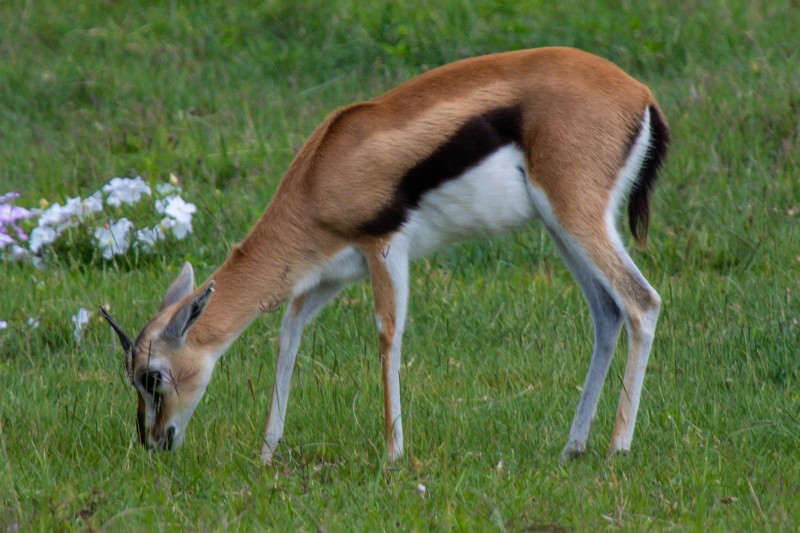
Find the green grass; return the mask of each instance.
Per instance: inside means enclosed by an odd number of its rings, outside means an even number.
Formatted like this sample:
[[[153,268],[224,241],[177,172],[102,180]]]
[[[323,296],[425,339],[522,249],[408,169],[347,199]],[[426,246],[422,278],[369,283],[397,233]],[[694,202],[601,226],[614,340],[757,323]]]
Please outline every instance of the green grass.
[[[8,263],[0,265],[0,317],[11,325],[0,333],[0,529],[106,529],[431,530],[689,529],[790,530],[800,528],[800,81],[796,1],[600,2],[352,2],[101,2],[64,3],[12,0],[0,4],[0,192],[20,190],[23,206],[89,194],[113,176],[139,173],[152,182],[176,173],[198,210],[193,237],[148,261],[86,265],[66,251],[44,271]],[[296,150],[325,115],[338,106],[375,95],[431,67],[474,54],[554,44],[577,46],[611,59],[654,88],[676,139],[654,197],[649,248],[633,255],[664,300],[631,455],[604,459],[624,367],[624,334],[601,401],[588,455],[563,467],[557,466],[591,352],[591,323],[580,293],[540,227],[450,249],[415,265],[402,375],[407,454],[394,466],[384,458],[379,365],[369,289],[363,283],[348,290],[306,332],[295,376],[285,440],[274,466],[265,469],[256,460],[272,384],[278,315],[259,320],[234,344],[222,362],[188,430],[187,442],[177,453],[150,455],[135,443],[133,391],[125,385],[118,348],[110,329],[94,315],[79,346],[72,338],[70,314],[105,302],[130,331],[146,323],[182,261],[192,260],[201,279],[212,272],[265,207]],[[42,316],[37,330],[25,326],[29,316]]]

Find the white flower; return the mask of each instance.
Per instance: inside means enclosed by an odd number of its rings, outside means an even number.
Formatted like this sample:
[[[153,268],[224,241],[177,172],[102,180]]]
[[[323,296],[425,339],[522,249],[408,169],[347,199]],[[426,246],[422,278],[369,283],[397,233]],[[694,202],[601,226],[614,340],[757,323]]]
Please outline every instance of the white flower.
[[[155,204],[156,210],[161,214],[166,214],[182,222],[190,222],[193,215],[196,211],[196,206],[183,200],[179,195],[172,195],[156,201]]]
[[[49,226],[40,225],[31,232],[29,244],[30,251],[35,254],[39,253],[43,246],[51,244],[55,241],[58,236],[58,234],[55,229]]]
[[[156,209],[159,213],[169,215],[163,219],[159,225],[163,231],[171,230],[175,237],[180,240],[186,237],[186,235],[192,231],[192,219],[193,215],[196,211],[196,206],[183,200],[180,196],[174,195],[163,199],[156,201],[155,205]]]
[[[160,226],[153,226],[155,227],[137,230],[135,234],[136,240],[144,250],[148,251],[152,249],[156,242],[164,239],[164,232]]]
[[[89,322],[89,314],[86,309],[81,307],[75,315],[70,319],[74,326],[73,333],[76,343],[80,342],[82,330],[85,325]]]
[[[122,218],[116,222],[101,228],[95,229],[94,236],[97,247],[101,250],[102,254],[105,259],[110,259],[115,255],[125,254],[129,246],[129,233],[134,226],[132,222],[126,218]]]
[[[53,227],[60,230],[75,224],[71,224],[71,218],[75,209],[74,204],[70,206],[62,206],[58,203],[54,203],[49,208],[42,212],[39,221],[39,227]]]
[[[97,191],[91,196],[83,200],[84,215],[89,213],[93,213],[97,212],[102,211],[102,195],[100,191]]]
[[[38,328],[40,324],[40,317],[29,317],[27,320],[27,324],[29,328],[34,329]]]
[[[426,489],[427,490],[425,485],[420,483],[421,484],[417,484],[416,489],[416,490],[419,494],[423,495],[426,493]]]
[[[186,202],[180,197],[176,195],[169,198],[169,203],[163,212],[180,222],[190,224],[193,215],[196,211],[196,205]]]
[[[83,215],[84,211],[83,200],[79,197],[72,198],[68,198],[62,210],[71,218],[76,218],[81,219]]]
[[[166,197],[168,198],[158,199],[155,202],[155,208],[156,212],[160,214],[164,214],[166,208],[169,203],[169,202],[172,197]]]
[[[78,197],[68,199],[64,207],[57,203],[52,204],[50,207],[42,212],[40,217],[38,227],[33,230],[30,237],[29,248],[34,254],[39,253],[44,246],[51,244],[66,230],[77,225],[79,220],[82,216],[83,210],[82,200]]]
[[[123,203],[131,205],[139,201],[142,195],[151,195],[151,188],[138,176],[134,178],[112,178],[102,189],[108,196],[106,201],[108,205],[118,207]]]
[[[0,320],[0,330],[7,329],[8,325],[8,322],[4,320]]]
[[[178,221],[170,217],[164,217],[158,226],[163,232],[171,231],[178,240],[181,240],[192,231],[191,223],[185,224]]]
[[[30,237],[29,247],[32,252],[36,254],[40,252],[44,246],[54,243],[65,230],[76,226],[88,215],[102,210],[101,194],[99,191],[84,200],[79,197],[68,198],[63,206],[55,202],[50,207],[41,212],[38,227],[33,230]]]

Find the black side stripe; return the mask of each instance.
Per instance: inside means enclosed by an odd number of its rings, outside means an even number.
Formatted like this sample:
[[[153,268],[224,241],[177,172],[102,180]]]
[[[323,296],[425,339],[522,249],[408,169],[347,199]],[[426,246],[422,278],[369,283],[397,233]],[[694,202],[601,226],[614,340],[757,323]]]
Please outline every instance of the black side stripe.
[[[416,208],[425,193],[440,186],[447,181],[454,179],[503,146],[513,143],[521,146],[522,126],[521,111],[518,106],[495,109],[471,119],[458,129],[452,137],[433,151],[428,157],[410,169],[401,179],[390,202],[381,209],[376,216],[359,227],[359,233],[375,236],[385,235],[397,230],[407,219],[408,211]]]

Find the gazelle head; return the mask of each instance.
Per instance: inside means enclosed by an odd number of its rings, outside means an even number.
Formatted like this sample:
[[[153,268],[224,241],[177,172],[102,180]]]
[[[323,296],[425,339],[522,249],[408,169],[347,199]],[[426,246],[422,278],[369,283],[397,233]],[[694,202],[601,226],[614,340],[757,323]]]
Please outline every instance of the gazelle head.
[[[185,428],[203,394],[210,379],[217,356],[194,342],[188,335],[204,311],[214,290],[214,281],[210,282],[197,291],[193,291],[194,279],[192,266],[187,261],[176,279],[169,288],[155,317],[146,324],[134,342],[102,307],[101,313],[118,335],[123,349],[126,374],[138,397],[137,416],[137,429],[139,440],[144,446],[161,451],[176,448],[183,442]]]

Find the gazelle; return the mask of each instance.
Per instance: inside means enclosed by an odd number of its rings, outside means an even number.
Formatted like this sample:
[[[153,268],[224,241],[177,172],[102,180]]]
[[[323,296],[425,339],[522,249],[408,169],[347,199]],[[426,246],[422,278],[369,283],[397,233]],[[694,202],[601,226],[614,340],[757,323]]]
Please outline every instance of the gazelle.
[[[395,460],[403,451],[400,387],[401,347],[409,290],[409,262],[454,241],[497,234],[540,219],[586,297],[594,325],[594,346],[591,361],[562,460],[584,453],[600,394],[623,321],[629,334],[627,366],[609,452],[629,452],[661,298],[637,269],[624,247],[615,223],[618,206],[628,194],[628,221],[635,240],[645,243],[649,219],[649,195],[666,152],[670,133],[651,91],[608,61],[572,48],[545,48],[489,55],[459,61],[428,72],[379,97],[334,111],[311,135],[290,166],[265,213],[217,271],[195,291],[192,267],[187,262],[167,291],[157,313],[133,342],[105,311],[123,346],[127,375],[138,394],[138,434],[143,445],[160,450],[176,448],[222,354],[254,319],[288,301],[281,328],[276,376],[260,458],[269,463],[283,434],[292,372],[303,328],[345,285],[370,276],[378,326],[385,409],[385,435],[388,456]]]

